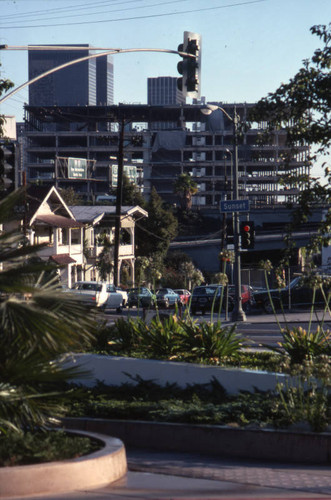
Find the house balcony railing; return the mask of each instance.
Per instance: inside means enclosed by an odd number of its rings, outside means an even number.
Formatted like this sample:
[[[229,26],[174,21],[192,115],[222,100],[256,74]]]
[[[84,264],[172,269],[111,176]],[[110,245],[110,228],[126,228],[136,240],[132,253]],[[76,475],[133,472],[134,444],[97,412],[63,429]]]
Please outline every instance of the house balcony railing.
[[[42,258],[46,258],[56,254],[68,254],[73,258],[80,256],[82,253],[82,245],[80,244],[71,244],[70,246],[66,244],[50,244],[38,251],[38,255]]]
[[[99,256],[103,249],[103,247],[101,246],[91,246],[86,248],[85,253],[88,259],[95,259]],[[120,245],[119,250],[119,257],[131,256],[134,255],[134,248],[132,244],[129,244],[125,245]],[[110,251],[111,256],[113,256],[114,252],[113,247]]]

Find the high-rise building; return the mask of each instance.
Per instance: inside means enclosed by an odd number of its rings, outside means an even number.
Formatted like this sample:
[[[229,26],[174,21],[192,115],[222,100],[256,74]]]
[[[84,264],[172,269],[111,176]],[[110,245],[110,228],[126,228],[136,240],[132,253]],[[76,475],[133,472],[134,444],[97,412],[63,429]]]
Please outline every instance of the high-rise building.
[[[41,79],[29,87],[29,104],[33,106],[47,106],[58,105],[62,106],[71,105],[106,105],[113,104],[113,64],[111,56],[103,56],[95,59],[91,59],[77,63],[55,72]],[[53,46],[55,49],[43,50],[29,50],[29,80],[51,69],[76,59],[91,55],[90,49],[93,48],[86,44],[79,44],[78,47],[86,47],[86,50],[64,50],[60,47],[71,47],[62,45]]]
[[[162,77],[148,78],[148,105],[167,105],[185,103],[185,98],[182,93],[177,87],[177,77]]]
[[[149,105],[156,106],[160,105],[185,104],[185,98],[182,93],[177,87],[177,77],[168,77],[158,77],[148,78],[147,84],[148,86],[147,101]],[[156,130],[177,128],[178,124],[173,122],[154,122],[150,124],[152,129]]]

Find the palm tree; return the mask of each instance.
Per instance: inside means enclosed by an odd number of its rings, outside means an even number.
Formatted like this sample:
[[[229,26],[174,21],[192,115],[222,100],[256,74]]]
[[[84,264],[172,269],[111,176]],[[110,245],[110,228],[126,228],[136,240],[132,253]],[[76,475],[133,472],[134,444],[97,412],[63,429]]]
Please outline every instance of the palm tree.
[[[182,210],[189,211],[192,206],[192,198],[198,191],[198,184],[194,181],[190,175],[186,173],[181,173],[177,178],[174,183],[174,192],[179,195]]]
[[[60,388],[66,380],[78,374],[78,370],[66,369],[61,362],[60,356],[69,352],[80,351],[93,339],[93,333],[96,329],[95,313],[88,311],[80,300],[59,288],[55,266],[31,258],[40,247],[27,245],[21,231],[0,232],[0,434],[11,429],[20,431],[46,425],[54,418],[61,415],[63,408],[63,393]],[[0,202],[0,227],[9,220],[23,192],[19,191],[11,194]]]

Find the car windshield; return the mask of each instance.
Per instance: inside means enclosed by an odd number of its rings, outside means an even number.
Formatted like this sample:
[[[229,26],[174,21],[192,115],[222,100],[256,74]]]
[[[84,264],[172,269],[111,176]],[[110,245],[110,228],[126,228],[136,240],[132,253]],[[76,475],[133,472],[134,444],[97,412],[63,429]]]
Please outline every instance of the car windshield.
[[[213,296],[221,290],[221,287],[216,286],[216,287],[209,286],[211,287],[205,286],[207,287],[196,287],[194,290],[193,295],[202,295]]]
[[[96,291],[101,291],[102,287],[102,285],[101,284],[91,283],[79,283],[74,286],[75,289],[83,290]]]

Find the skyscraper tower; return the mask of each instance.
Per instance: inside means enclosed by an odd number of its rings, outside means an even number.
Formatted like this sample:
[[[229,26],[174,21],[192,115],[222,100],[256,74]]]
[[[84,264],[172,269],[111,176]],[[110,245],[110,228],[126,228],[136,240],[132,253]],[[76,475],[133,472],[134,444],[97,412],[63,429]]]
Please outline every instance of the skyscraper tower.
[[[178,104],[185,103],[185,98],[182,93],[177,87],[177,77],[160,77],[148,78],[148,105],[165,105]],[[173,122],[155,122],[150,125],[154,129],[169,129],[176,128],[177,124]]]
[[[177,87],[177,77],[156,77],[154,78],[148,78],[148,105],[165,105],[185,103],[185,99],[181,91]]]
[[[29,87],[29,104],[33,106],[48,106],[57,105],[61,106],[72,105],[84,105],[113,104],[114,99],[113,90],[113,64],[111,56],[103,56],[98,58],[85,61],[75,64],[51,74],[37,82]],[[78,47],[86,47],[86,50],[60,50],[61,45],[53,47],[59,47],[59,50],[29,50],[29,80],[40,74],[50,69],[75,59],[91,55],[89,44],[79,44]]]

